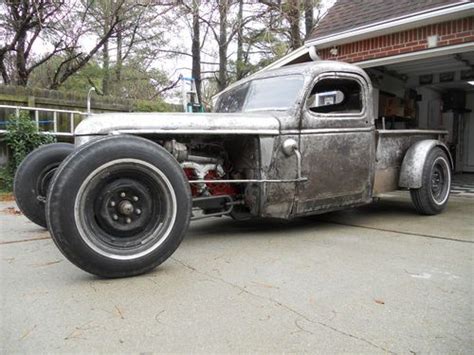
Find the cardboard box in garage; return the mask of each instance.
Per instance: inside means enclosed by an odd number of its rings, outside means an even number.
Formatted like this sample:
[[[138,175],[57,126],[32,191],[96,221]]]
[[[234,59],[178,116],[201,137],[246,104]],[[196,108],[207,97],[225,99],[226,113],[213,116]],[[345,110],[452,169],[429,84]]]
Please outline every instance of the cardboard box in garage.
[[[404,117],[405,112],[405,108],[403,102],[403,100],[397,97],[393,96],[394,97],[384,95],[380,95],[380,111],[382,116],[393,116]]]

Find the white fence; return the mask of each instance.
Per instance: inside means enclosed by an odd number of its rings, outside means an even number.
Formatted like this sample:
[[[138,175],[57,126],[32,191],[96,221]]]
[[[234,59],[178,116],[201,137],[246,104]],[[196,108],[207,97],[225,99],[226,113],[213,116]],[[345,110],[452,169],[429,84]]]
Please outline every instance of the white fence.
[[[9,121],[9,117],[13,115],[18,118],[21,111],[28,111],[36,123],[36,126],[39,133],[50,134],[57,136],[72,137],[75,128],[79,122],[87,116],[87,113],[75,111],[56,109],[49,109],[43,108],[22,106],[0,105],[0,115],[0,135],[6,132],[6,126]]]

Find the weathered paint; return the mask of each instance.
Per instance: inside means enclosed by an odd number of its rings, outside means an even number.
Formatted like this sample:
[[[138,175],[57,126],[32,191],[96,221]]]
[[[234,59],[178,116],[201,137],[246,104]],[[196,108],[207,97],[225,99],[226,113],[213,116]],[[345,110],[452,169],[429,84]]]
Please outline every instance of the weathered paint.
[[[422,185],[422,178],[424,163],[430,151],[435,147],[439,147],[444,150],[448,157],[451,167],[454,168],[453,164],[453,160],[446,145],[438,140],[432,139],[430,140],[424,140],[414,143],[408,150],[404,156],[399,178],[399,186],[406,188],[420,188]]]
[[[374,174],[375,150],[375,133],[372,108],[372,90],[369,80],[364,72],[342,72],[337,71],[320,73],[315,76],[308,87],[307,95],[318,80],[325,79],[335,79],[340,78],[356,80],[361,88],[362,110],[357,113],[316,113],[307,109],[306,105],[302,105],[302,120],[300,140],[300,147],[303,158],[303,168],[302,175],[308,178],[308,182],[298,184],[298,201],[295,215],[303,215],[338,209],[370,202],[372,198],[372,190]]]
[[[280,121],[270,113],[242,113],[229,114],[207,113],[194,114],[182,113],[108,113],[93,115],[81,122],[75,130],[76,145],[80,145],[87,137],[111,134],[158,134],[167,135],[186,134],[193,135],[197,134],[214,135],[232,134],[247,135],[278,135],[280,131]]]
[[[399,184],[399,178],[403,160],[408,150],[416,143],[421,141],[430,140],[439,136],[444,131],[402,130],[378,130],[377,135],[376,164],[374,191],[375,194],[396,190],[400,187],[406,187]],[[425,160],[421,160],[418,164],[423,164]]]
[[[196,140],[209,135],[227,141],[226,149],[232,161],[243,174],[235,179],[249,180],[244,190],[244,201],[252,216],[290,218],[301,215],[314,214],[369,203],[374,193],[393,190],[403,187],[417,187],[420,183],[420,170],[430,146],[444,146],[440,141],[431,140],[444,134],[440,131],[404,130],[376,131],[374,127],[373,98],[370,80],[362,69],[340,62],[321,61],[295,65],[265,72],[241,81],[240,84],[259,78],[296,74],[303,74],[305,79],[303,87],[293,107],[285,111],[268,110],[250,113],[213,113],[191,114],[167,113],[125,113],[93,115],[76,128],[76,145],[81,145],[93,138],[111,134],[133,134],[154,137],[194,136]],[[358,81],[362,89],[363,110],[359,113],[325,114],[310,112],[304,104],[315,83],[322,78],[351,78]],[[293,180],[297,178],[297,159],[295,155],[285,155],[282,149],[283,142],[288,139],[295,139],[302,157],[302,175],[309,179],[304,182],[263,183],[263,180]],[[252,183],[256,180],[262,180],[260,184]],[[432,143],[424,143],[428,137]],[[414,145],[420,148],[409,148]]]
[[[271,140],[265,139],[260,141],[261,160],[261,177],[271,179],[297,179],[297,159],[296,155],[287,156],[282,149],[283,142],[288,139],[294,139],[298,141],[298,136],[294,135],[282,135]],[[270,184],[266,184],[262,186],[261,201],[261,217],[271,217],[288,218],[292,215],[293,207],[297,194],[296,185],[302,183],[290,182],[292,183]]]

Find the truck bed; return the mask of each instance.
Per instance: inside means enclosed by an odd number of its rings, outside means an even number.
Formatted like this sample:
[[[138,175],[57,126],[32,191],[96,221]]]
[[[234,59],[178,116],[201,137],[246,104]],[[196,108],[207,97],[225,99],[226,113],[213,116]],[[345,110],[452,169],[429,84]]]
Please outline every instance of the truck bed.
[[[441,130],[403,129],[393,130],[380,129],[376,131],[376,166],[374,186],[374,194],[397,190],[400,170],[404,156],[408,149],[417,141],[429,139],[436,139],[444,141],[449,131]]]

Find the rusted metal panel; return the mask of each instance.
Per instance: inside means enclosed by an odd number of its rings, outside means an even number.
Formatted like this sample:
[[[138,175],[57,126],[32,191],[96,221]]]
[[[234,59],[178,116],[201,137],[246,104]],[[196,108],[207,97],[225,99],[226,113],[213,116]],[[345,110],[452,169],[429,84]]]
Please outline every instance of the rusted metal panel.
[[[311,92],[312,87],[320,80],[329,79],[348,79],[358,82],[361,90],[362,108],[360,112],[334,113],[317,113],[310,111],[304,101],[302,105],[302,124],[300,140],[300,146],[302,154],[303,168],[302,175],[308,177],[308,182],[298,184],[298,199],[296,211],[297,215],[309,214],[367,203],[371,201],[372,195],[375,155],[375,133],[373,123],[371,84],[365,73],[357,71],[318,72],[307,87],[307,95]]]
[[[450,161],[451,167],[453,169],[453,160],[446,145],[438,140],[433,139],[429,140],[425,140],[419,141],[410,146],[410,147],[404,156],[399,177],[398,185],[401,187],[410,188],[420,188],[422,185],[422,178],[424,163],[430,151],[435,147],[439,147],[445,151]]]
[[[175,134],[202,135],[271,135],[278,135],[280,131],[280,121],[270,112],[264,113],[233,113],[229,114],[207,113],[194,114],[182,113],[110,113],[93,115],[81,122],[75,130],[75,136],[79,138],[77,142],[82,143],[81,136],[88,136],[112,134],[116,133],[123,134],[162,134],[171,135]]]
[[[376,156],[376,168],[374,190],[375,193],[381,193],[396,190],[400,187],[409,187],[403,181],[401,186],[399,180],[402,163],[407,152],[412,146],[418,142],[423,141],[432,140],[445,133],[445,131],[404,130],[398,130],[394,131],[388,130],[380,130],[377,132],[378,138]],[[424,162],[423,158],[416,163],[411,165],[422,166]],[[411,167],[406,169],[410,171]],[[407,172],[407,176],[411,174]]]
[[[299,184],[298,189],[299,196],[297,210],[297,214],[305,214],[322,209],[338,206],[346,206],[363,202],[371,201],[372,192],[374,161],[374,131],[359,132],[352,132],[324,134],[301,134],[301,149],[303,157],[303,175],[308,177],[308,182]]]
[[[389,168],[376,170],[375,174],[374,185],[374,195],[382,193],[387,192],[393,191],[398,189],[399,168],[395,167],[387,167]]]
[[[440,131],[408,130],[385,130],[375,131],[374,122],[372,86],[366,73],[360,68],[339,62],[322,61],[291,66],[258,74],[249,79],[244,79],[234,86],[244,85],[251,80],[295,74],[302,74],[304,78],[303,86],[293,105],[285,110],[279,111],[270,107],[257,112],[184,114],[180,113],[114,113],[93,115],[81,123],[76,130],[76,145],[81,145],[94,138],[110,134],[122,134],[147,135],[158,141],[163,138],[179,137],[188,141],[205,139],[220,140],[224,151],[228,154],[234,175],[222,179],[222,183],[244,183],[243,200],[251,215],[261,217],[290,218],[300,215],[313,214],[369,203],[374,193],[386,192],[402,187],[415,187],[419,185],[423,158],[431,145],[419,141],[439,139],[446,132]],[[312,112],[305,106],[315,82],[326,78],[333,79],[343,78],[357,81],[361,87],[360,94],[363,105],[360,112],[346,112],[334,114]],[[286,139],[296,140],[295,154],[285,154],[281,148]],[[296,181],[300,176],[308,177],[307,181]],[[443,145],[438,140],[435,145]],[[415,144],[416,148],[410,149]]]
[[[274,138],[260,138],[261,178],[270,179],[295,179],[297,176],[297,159],[295,155],[290,156],[286,156],[281,148],[284,141],[288,139],[293,139],[298,140],[298,136],[294,135],[284,135]],[[288,218],[291,216],[296,194],[296,182],[291,183],[271,184],[265,184],[261,186],[261,217]]]

